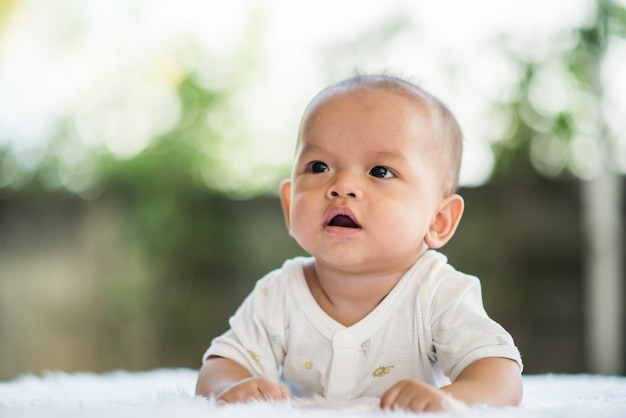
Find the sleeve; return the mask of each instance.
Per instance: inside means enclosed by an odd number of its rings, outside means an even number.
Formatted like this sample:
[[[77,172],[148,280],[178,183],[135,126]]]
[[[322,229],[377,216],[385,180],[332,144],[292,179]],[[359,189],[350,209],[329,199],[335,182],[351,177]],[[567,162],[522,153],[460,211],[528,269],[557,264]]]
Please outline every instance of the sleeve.
[[[258,281],[253,291],[247,297],[229,321],[230,329],[220,336],[215,338],[203,356],[203,362],[210,356],[218,356],[228,358],[235,361],[245,367],[253,376],[262,376],[275,383],[280,383],[279,368],[284,360],[284,319],[284,291],[280,290],[281,286],[276,281],[278,273],[274,272]]]
[[[480,283],[477,278],[459,273],[455,271],[441,281],[436,290],[431,309],[431,329],[435,353],[438,361],[443,371],[453,382],[463,370],[472,363],[480,359],[490,357],[502,357],[511,359],[517,362],[521,370],[523,366],[520,354],[510,334],[500,325],[488,316],[483,306]]]

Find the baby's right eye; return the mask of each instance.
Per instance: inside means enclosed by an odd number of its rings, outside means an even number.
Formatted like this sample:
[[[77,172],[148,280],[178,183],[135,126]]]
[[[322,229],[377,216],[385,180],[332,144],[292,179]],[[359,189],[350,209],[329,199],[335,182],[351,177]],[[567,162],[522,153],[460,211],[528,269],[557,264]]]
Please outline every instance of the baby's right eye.
[[[323,162],[319,161],[312,161],[308,166],[308,171],[314,173],[319,173],[328,172],[329,170],[328,166]]]

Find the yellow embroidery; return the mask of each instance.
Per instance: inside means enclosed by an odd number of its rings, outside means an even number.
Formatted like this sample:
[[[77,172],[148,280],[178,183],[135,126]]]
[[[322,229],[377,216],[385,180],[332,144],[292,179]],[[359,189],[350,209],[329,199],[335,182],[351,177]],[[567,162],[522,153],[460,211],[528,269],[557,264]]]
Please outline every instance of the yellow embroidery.
[[[263,288],[262,291],[263,295],[267,296],[268,294],[268,290],[267,288]]]
[[[253,359],[257,362],[259,362],[261,361],[261,357],[260,355],[255,353],[252,351],[248,350],[248,352]]]
[[[312,362],[308,361],[306,361],[305,364],[306,369],[310,369],[308,370],[312,369],[313,365]]]
[[[382,366],[378,368],[372,373],[373,377],[381,377],[390,373],[391,372],[391,368],[395,367],[393,366]]]

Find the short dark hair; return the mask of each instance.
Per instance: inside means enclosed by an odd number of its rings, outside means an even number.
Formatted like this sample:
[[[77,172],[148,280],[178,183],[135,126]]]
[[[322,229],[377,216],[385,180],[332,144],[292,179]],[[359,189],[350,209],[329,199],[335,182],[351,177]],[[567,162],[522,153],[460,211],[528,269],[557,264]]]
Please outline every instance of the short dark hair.
[[[448,192],[453,193],[458,186],[463,146],[463,135],[459,124],[453,114],[443,102],[415,83],[396,76],[383,74],[371,74],[367,75],[359,75],[343,80],[328,87],[319,92],[308,105],[301,120],[303,124],[316,106],[330,96],[338,93],[358,90],[379,89],[400,95],[423,106],[425,104],[430,113],[430,118],[433,125],[433,131],[441,133],[440,139],[444,141],[444,150],[448,156],[450,171]],[[299,137],[302,133],[302,128]]]

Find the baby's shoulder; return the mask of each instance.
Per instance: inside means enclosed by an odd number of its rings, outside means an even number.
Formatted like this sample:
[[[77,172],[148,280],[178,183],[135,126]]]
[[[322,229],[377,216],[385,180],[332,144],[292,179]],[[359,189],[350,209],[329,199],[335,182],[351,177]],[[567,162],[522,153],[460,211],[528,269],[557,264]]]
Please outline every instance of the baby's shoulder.
[[[429,250],[424,254],[420,260],[420,265],[418,271],[419,278],[418,283],[419,290],[418,294],[425,295],[429,295],[433,298],[443,298],[447,299],[456,296],[461,296],[467,293],[480,293],[480,280],[476,277],[462,272],[453,267],[448,261],[447,257],[441,253],[433,250]]]
[[[271,271],[257,281],[254,289],[254,293],[265,297],[270,296],[281,296],[292,286],[302,281],[304,276],[303,270],[304,265],[311,259],[306,257],[296,257],[291,259],[286,260],[281,267]]]
[[[294,283],[303,282],[302,275],[303,277],[302,268],[307,259],[303,257],[291,259],[286,261],[281,267],[269,272],[264,276],[257,280],[252,291],[248,295],[241,308],[249,315],[253,315],[263,321],[270,322],[281,321],[284,316],[287,315],[289,297],[294,291]]]

